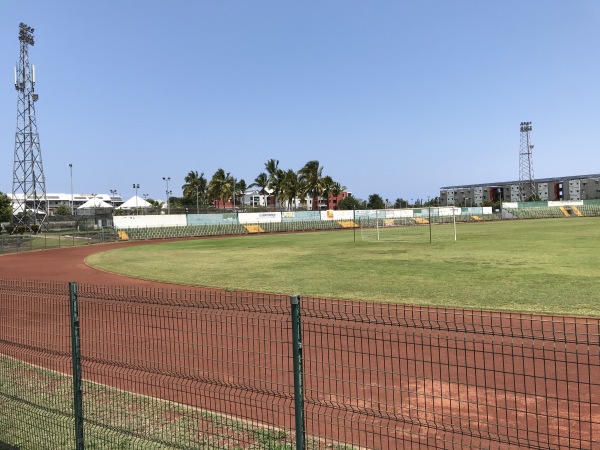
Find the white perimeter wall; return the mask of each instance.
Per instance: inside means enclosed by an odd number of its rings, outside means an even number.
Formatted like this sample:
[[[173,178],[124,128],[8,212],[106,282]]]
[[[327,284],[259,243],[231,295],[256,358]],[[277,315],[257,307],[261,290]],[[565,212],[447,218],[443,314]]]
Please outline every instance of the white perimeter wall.
[[[132,215],[130,216],[113,216],[113,222],[116,228],[145,228],[162,227],[187,226],[186,215]]]
[[[548,206],[550,207],[565,206],[583,206],[584,204],[583,200],[579,200],[575,201],[548,201]]]

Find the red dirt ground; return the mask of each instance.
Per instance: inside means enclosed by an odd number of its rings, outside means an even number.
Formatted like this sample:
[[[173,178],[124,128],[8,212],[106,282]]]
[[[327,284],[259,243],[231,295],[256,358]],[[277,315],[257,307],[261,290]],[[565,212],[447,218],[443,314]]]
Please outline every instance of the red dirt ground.
[[[529,376],[527,367],[531,367],[535,375],[536,365],[545,363],[544,358],[526,354],[527,350],[533,353],[548,351],[544,348],[523,347],[523,339],[516,338],[512,345],[500,351],[499,356],[503,364],[522,364],[520,371],[524,376],[520,388],[509,370],[498,372],[497,380],[479,380],[469,379],[478,373],[488,376],[494,371],[474,371],[472,366],[485,367],[494,367],[498,360],[492,351],[502,346],[506,347],[506,341],[492,335],[490,342],[479,344],[480,349],[473,349],[473,344],[466,340],[461,344],[458,332],[444,330],[404,336],[405,341],[396,340],[385,348],[378,348],[378,342],[360,334],[379,333],[376,329],[367,327],[361,329],[348,327],[343,330],[345,342],[364,347],[360,354],[369,356],[359,364],[365,364],[368,371],[371,357],[385,361],[387,348],[392,348],[391,352],[416,353],[405,361],[415,362],[415,367],[406,367],[404,372],[412,374],[410,380],[391,379],[390,371],[375,373],[373,380],[369,379],[365,386],[375,380],[382,388],[391,383],[409,384],[400,398],[377,398],[379,394],[370,387],[361,388],[360,381],[365,372],[357,366],[357,361],[335,362],[328,361],[327,351],[335,349],[334,341],[339,335],[326,335],[319,351],[312,355],[307,364],[332,371],[316,383],[322,383],[316,391],[308,394],[317,396],[321,393],[326,396],[317,398],[317,406],[312,412],[313,430],[317,433],[335,428],[335,434],[343,434],[344,426],[348,427],[345,441],[359,443],[360,447],[379,448],[463,448],[462,441],[470,448],[527,448],[526,442],[536,442],[536,432],[523,438],[518,435],[524,424],[506,423],[521,420],[532,422],[531,430],[541,429],[534,422],[541,419],[531,414],[532,406],[525,404],[533,398],[529,393],[537,392],[535,377]],[[134,279],[100,271],[86,265],[83,260],[90,254],[111,249],[135,245],[145,245],[149,242],[129,242],[90,246],[66,248],[0,256],[0,273],[3,279],[21,279],[59,281],[111,286],[132,286],[173,289],[174,285]],[[350,419],[353,414],[340,418],[336,416],[340,403],[358,412],[364,409],[384,414],[369,424],[360,424],[362,431],[373,430],[386,423],[385,413],[402,418],[404,403],[417,405],[417,412],[412,418],[414,423],[406,423],[405,429],[416,435],[422,435],[422,439],[408,438],[397,430],[396,438],[388,436],[385,441],[381,438],[364,443]],[[593,436],[600,431],[600,420],[598,383],[588,379],[600,376],[600,371],[594,375],[589,370],[598,371],[597,348],[593,354],[595,359],[591,365],[575,353],[563,352],[574,357],[574,361],[565,361],[568,382],[576,373],[575,384],[591,387],[590,399],[584,404],[595,409],[586,413],[594,418],[585,432],[579,433],[576,445],[586,448],[592,448]],[[474,429],[491,431],[478,415],[480,408],[489,408],[485,415],[487,420],[491,418],[488,397],[500,400],[495,386],[499,383],[514,386],[503,400],[500,411],[511,411],[515,414],[498,421],[497,428],[503,426],[514,431],[512,444],[486,440],[484,434],[476,434],[469,438],[462,428],[472,423]],[[570,386],[565,382],[563,387],[556,386],[556,390],[563,390],[566,394],[553,396],[565,401],[543,407],[552,411],[544,411],[542,417],[548,422],[542,427],[546,441],[542,440],[537,448],[556,448],[571,446],[570,432],[558,429],[561,409],[568,408],[572,401],[582,407],[569,393]],[[345,302],[330,301],[325,308],[330,310],[331,315],[307,317],[304,323],[307,327],[319,326],[324,328],[330,317],[343,317],[347,310]],[[267,421],[268,417],[258,417],[256,415],[269,414],[269,410],[250,404],[244,407],[237,404],[234,411],[228,411],[224,407],[223,412]],[[426,372],[433,366],[417,367],[416,361],[430,362],[437,359],[436,367],[441,371],[438,377]],[[111,353],[121,348],[118,333],[113,336],[118,341],[107,343]],[[148,386],[144,394],[160,396],[164,391],[157,387]],[[448,415],[456,416],[457,420],[445,421],[451,426],[436,430],[437,424],[443,422]],[[96,381],[109,383],[111,378],[102,372],[95,375]],[[282,418],[274,420],[285,422],[284,426],[289,426],[289,414],[278,411]],[[435,313],[423,313],[420,318],[435,322]],[[501,328],[506,332],[512,327],[512,323],[504,323],[504,319],[499,319]],[[243,345],[252,345],[253,339],[266,339],[259,331],[256,338],[250,337]],[[261,404],[277,403],[266,397],[256,401]],[[473,328],[478,328],[477,317],[471,317]],[[565,426],[577,425],[569,420],[573,415],[568,415]],[[233,341],[227,344],[228,349],[234,348],[239,341]],[[466,413],[454,410],[466,406],[470,409]],[[122,354],[115,357],[125,360],[131,356]],[[152,317],[141,316],[139,320],[151,321]],[[458,393],[464,385],[474,387]],[[127,389],[127,382],[121,382],[119,387]],[[441,370],[456,372],[442,375]],[[379,367],[379,363],[372,362],[372,368]],[[330,419],[333,423],[317,423]],[[548,414],[557,420],[548,421]],[[537,367],[538,371],[545,371],[545,367]],[[364,398],[356,393],[363,390]],[[323,361],[332,365],[318,365]],[[220,372],[223,368],[216,368],[213,372]],[[275,354],[273,364],[279,361]],[[353,392],[343,392],[347,387]],[[459,362],[451,358],[465,359]],[[107,332],[104,340],[112,334]],[[341,384],[348,381],[346,388]],[[172,399],[180,402],[186,399]],[[152,353],[144,356],[152,358]],[[457,436],[452,436],[454,428]],[[413,443],[407,445],[405,439]],[[451,400],[458,397],[461,401]],[[127,313],[136,314],[136,310]],[[466,421],[457,418],[466,417]],[[159,392],[152,392],[156,388]]]

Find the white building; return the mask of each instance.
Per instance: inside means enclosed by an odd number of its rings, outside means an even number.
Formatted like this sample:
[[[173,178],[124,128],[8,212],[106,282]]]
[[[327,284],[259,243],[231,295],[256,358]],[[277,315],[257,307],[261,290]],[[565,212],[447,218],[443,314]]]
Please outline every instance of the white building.
[[[42,202],[47,201],[50,216],[59,206],[64,205],[72,209],[76,212],[78,208],[90,200],[96,198],[101,200],[109,204],[114,208],[119,206],[125,202],[119,194],[114,196],[107,194],[79,194],[51,193],[47,193],[45,200],[43,197],[37,200]],[[23,194],[17,194],[14,198],[12,194],[7,194],[13,201],[13,210],[17,209],[18,205],[23,203]],[[33,208],[33,200],[25,202]]]

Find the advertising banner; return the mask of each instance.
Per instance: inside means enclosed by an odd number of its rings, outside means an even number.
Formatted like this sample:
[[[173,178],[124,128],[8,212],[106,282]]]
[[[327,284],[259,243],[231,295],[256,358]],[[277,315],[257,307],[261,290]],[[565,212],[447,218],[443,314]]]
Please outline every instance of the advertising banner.
[[[282,212],[262,212],[260,213],[239,213],[238,218],[240,224],[254,224],[274,222],[282,222]]]

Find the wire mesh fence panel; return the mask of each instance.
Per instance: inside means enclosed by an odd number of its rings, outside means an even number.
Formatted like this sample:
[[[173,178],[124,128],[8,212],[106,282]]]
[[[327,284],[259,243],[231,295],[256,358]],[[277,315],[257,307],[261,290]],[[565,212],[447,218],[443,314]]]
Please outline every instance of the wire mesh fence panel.
[[[284,448],[293,441],[293,375],[288,302],[280,296],[262,296],[212,291],[165,291],[79,285],[79,308],[80,312],[84,408],[86,444],[104,448],[201,448]]]
[[[533,316],[510,313],[497,313],[360,303],[348,303],[303,298],[303,348],[305,383],[306,435],[319,436],[330,445],[352,445],[358,448],[515,448],[592,449],[600,434],[600,399],[599,320]]]
[[[15,448],[37,450],[74,449],[74,441],[72,403],[71,350],[68,292],[66,283],[38,282],[23,280],[12,280],[0,279],[0,444],[7,444]]]
[[[302,298],[302,314],[305,437],[308,449],[469,448],[508,449],[516,448],[594,449],[600,433],[600,319],[461,310]],[[85,448],[108,449],[122,448],[181,449],[195,448],[278,449],[295,448],[295,423],[290,304],[286,296],[207,290],[167,290],[110,286],[78,285],[78,318],[80,329]],[[0,279],[0,443],[23,449],[75,449],[69,297],[66,283]]]

